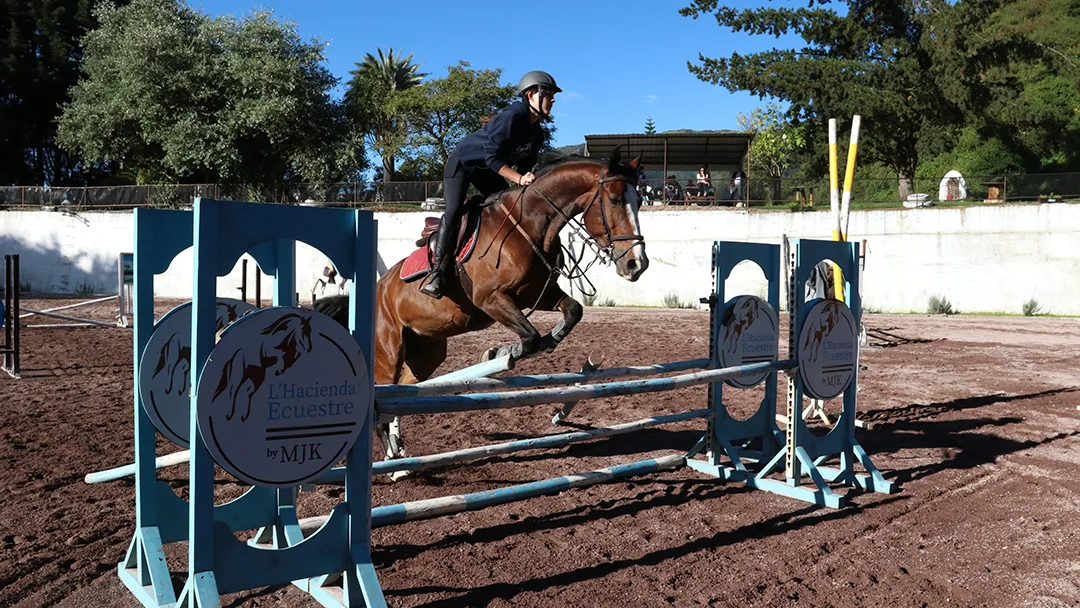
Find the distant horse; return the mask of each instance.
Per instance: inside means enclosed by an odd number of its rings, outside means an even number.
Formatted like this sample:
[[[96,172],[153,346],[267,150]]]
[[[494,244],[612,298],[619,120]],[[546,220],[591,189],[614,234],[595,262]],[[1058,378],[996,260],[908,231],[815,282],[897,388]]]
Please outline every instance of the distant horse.
[[[250,415],[252,397],[260,389],[269,373],[276,377],[292,367],[302,354],[311,352],[312,345],[310,321],[308,317],[293,313],[282,316],[262,331],[263,341],[255,347],[237,350],[224,365],[219,383],[214,393],[212,401],[231,388],[231,409],[225,420],[231,421],[236,413],[237,401],[243,396],[247,398],[246,411],[241,417],[241,422],[245,422]],[[251,388],[243,395],[242,391],[247,387]]]
[[[584,158],[569,159],[537,171],[535,182],[528,187],[513,187],[489,198],[481,212],[478,242],[471,258],[459,267],[458,277],[447,282],[443,299],[436,300],[420,293],[417,283],[405,283],[399,276],[404,259],[388,270],[378,281],[376,293],[376,343],[375,382],[381,384],[410,384],[429,379],[447,356],[447,338],[501,324],[520,336],[520,343],[487,350],[484,360],[509,354],[513,361],[554,350],[582,318],[583,307],[560,288],[555,279],[564,273],[560,233],[569,223],[593,246],[598,256],[614,262],[617,274],[633,282],[649,267],[638,222],[637,168],[640,158],[622,164],[618,147],[607,162]],[[542,336],[523,313],[522,309],[562,311],[562,318],[548,334]],[[314,308],[348,325],[348,296],[332,296],[319,300]],[[397,433],[390,432],[397,421],[378,425],[390,457],[406,455]]]

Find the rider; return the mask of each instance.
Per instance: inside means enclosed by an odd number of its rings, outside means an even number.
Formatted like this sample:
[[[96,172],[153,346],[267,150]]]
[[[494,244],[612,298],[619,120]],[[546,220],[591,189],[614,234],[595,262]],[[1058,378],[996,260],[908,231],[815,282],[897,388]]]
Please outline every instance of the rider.
[[[517,93],[521,98],[493,118],[479,130],[465,137],[457,146],[447,161],[444,171],[444,194],[446,207],[435,242],[433,266],[429,281],[420,290],[427,295],[441,299],[448,265],[453,259],[462,209],[469,184],[474,185],[485,198],[506,188],[506,180],[518,185],[527,186],[536,178],[531,172],[544,138],[539,122],[549,119],[555,94],[562,91],[550,74],[542,71],[531,71],[522,77],[517,87]]]

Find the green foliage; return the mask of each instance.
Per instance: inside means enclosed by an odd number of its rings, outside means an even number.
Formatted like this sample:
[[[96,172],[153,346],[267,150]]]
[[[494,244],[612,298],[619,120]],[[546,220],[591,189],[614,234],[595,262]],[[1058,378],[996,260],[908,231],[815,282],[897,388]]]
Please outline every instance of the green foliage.
[[[1035,298],[1031,298],[1023,304],[1022,309],[1024,316],[1034,316],[1039,314],[1042,312],[1039,304]]]
[[[676,292],[668,292],[663,298],[663,305],[665,308],[686,309],[693,309],[697,306],[691,301],[682,301]]]
[[[748,154],[751,173],[771,178],[770,201],[782,200],[783,196],[780,190],[780,180],[806,149],[805,125],[793,125],[783,114],[777,104],[769,103],[763,108],[755,108],[749,116],[739,113],[737,119],[741,131],[755,134]]]
[[[953,315],[958,314],[958,312],[947,298],[943,296],[931,296],[928,301],[928,313],[938,315]]]
[[[700,56],[698,64],[688,64],[690,71],[702,80],[726,87],[730,91],[745,91],[761,97],[771,97],[789,104],[788,117],[795,124],[809,123],[807,137],[818,144],[827,137],[827,119],[861,115],[860,157],[892,167],[901,178],[900,196],[905,198],[919,161],[920,143],[958,123],[959,109],[944,99],[933,76],[925,68],[931,61],[923,45],[928,19],[939,3],[920,0],[845,0],[843,12],[809,0],[807,8],[762,8],[741,10],[730,6],[718,6],[717,0],[696,0],[679,12],[695,18],[704,13],[714,13],[719,25],[734,32],[773,35],[794,33],[803,39],[802,47],[793,49],[776,48],[747,55],[733,53],[730,57],[717,59]],[[818,163],[826,162],[822,155],[815,156]]]
[[[383,182],[394,181],[395,159],[406,145],[408,138],[408,101],[402,99],[403,94],[410,89],[419,86],[428,74],[418,72],[420,65],[412,63],[412,54],[406,57],[390,48],[386,54],[380,47],[377,58],[368,52],[362,62],[355,63],[356,69],[350,72],[351,77],[345,96],[350,115],[370,147],[382,158]]]
[[[609,298],[605,298],[598,303],[598,306],[603,307],[616,307],[616,302],[613,298],[607,297]]]
[[[68,89],[80,79],[82,53],[81,38],[98,24],[91,10],[93,3],[86,0],[4,0],[0,5],[0,132],[4,145],[0,147],[0,183],[38,185],[47,182],[53,185],[81,185],[95,182],[111,171],[112,167],[100,164],[86,164],[58,147],[55,142],[56,124],[61,105],[69,99]],[[106,5],[117,3],[103,0]]]
[[[652,135],[656,133],[655,123],[650,115],[646,121],[644,129],[644,133],[648,135]]]
[[[424,179],[441,180],[443,167],[457,143],[467,135],[481,127],[483,119],[496,113],[515,98],[515,86],[500,84],[502,70],[472,69],[466,61],[450,67],[446,77],[431,80],[410,88],[398,95],[394,105],[407,122],[406,137],[398,153],[408,159],[410,172]]]
[[[85,77],[72,89],[71,102],[64,106],[57,133],[60,144],[90,162],[115,162],[151,181],[210,181],[261,186],[263,200],[285,198],[289,182],[338,180],[354,176],[364,165],[362,144],[350,132],[343,106],[332,102],[328,93],[337,81],[324,66],[323,42],[301,40],[294,24],[277,22],[269,12],[256,12],[240,20],[228,15],[216,18],[192,10],[174,0],[135,0],[121,8],[103,5],[95,13],[102,26],[85,37]]]

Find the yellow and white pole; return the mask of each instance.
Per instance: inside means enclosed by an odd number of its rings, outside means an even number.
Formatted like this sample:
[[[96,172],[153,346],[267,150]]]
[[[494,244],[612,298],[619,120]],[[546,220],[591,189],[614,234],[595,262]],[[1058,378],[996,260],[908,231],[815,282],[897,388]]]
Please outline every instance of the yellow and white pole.
[[[829,119],[829,151],[830,187],[830,204],[832,219],[834,225],[832,235],[834,241],[838,241],[842,240],[840,224],[840,196],[838,176],[837,140],[837,126],[836,119]]]
[[[852,124],[843,195],[841,206],[841,240],[846,240],[848,229],[848,224],[850,204],[857,153],[861,119],[859,115],[853,115]]]

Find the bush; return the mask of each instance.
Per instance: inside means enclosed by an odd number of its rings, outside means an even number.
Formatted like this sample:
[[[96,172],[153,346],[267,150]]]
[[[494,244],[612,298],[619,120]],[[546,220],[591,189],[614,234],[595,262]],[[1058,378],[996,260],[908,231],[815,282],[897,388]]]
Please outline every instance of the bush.
[[[613,307],[617,305],[614,299],[609,297],[602,300],[598,303],[598,306],[605,307]]]
[[[1022,309],[1024,316],[1034,316],[1040,314],[1041,308],[1038,303],[1036,299],[1032,298],[1023,304]]]
[[[928,303],[928,311],[930,314],[941,315],[954,315],[958,312],[945,296],[930,296]]]
[[[675,292],[670,292],[663,297],[663,304],[665,308],[688,309],[692,309],[696,307],[692,301],[683,302]]]

